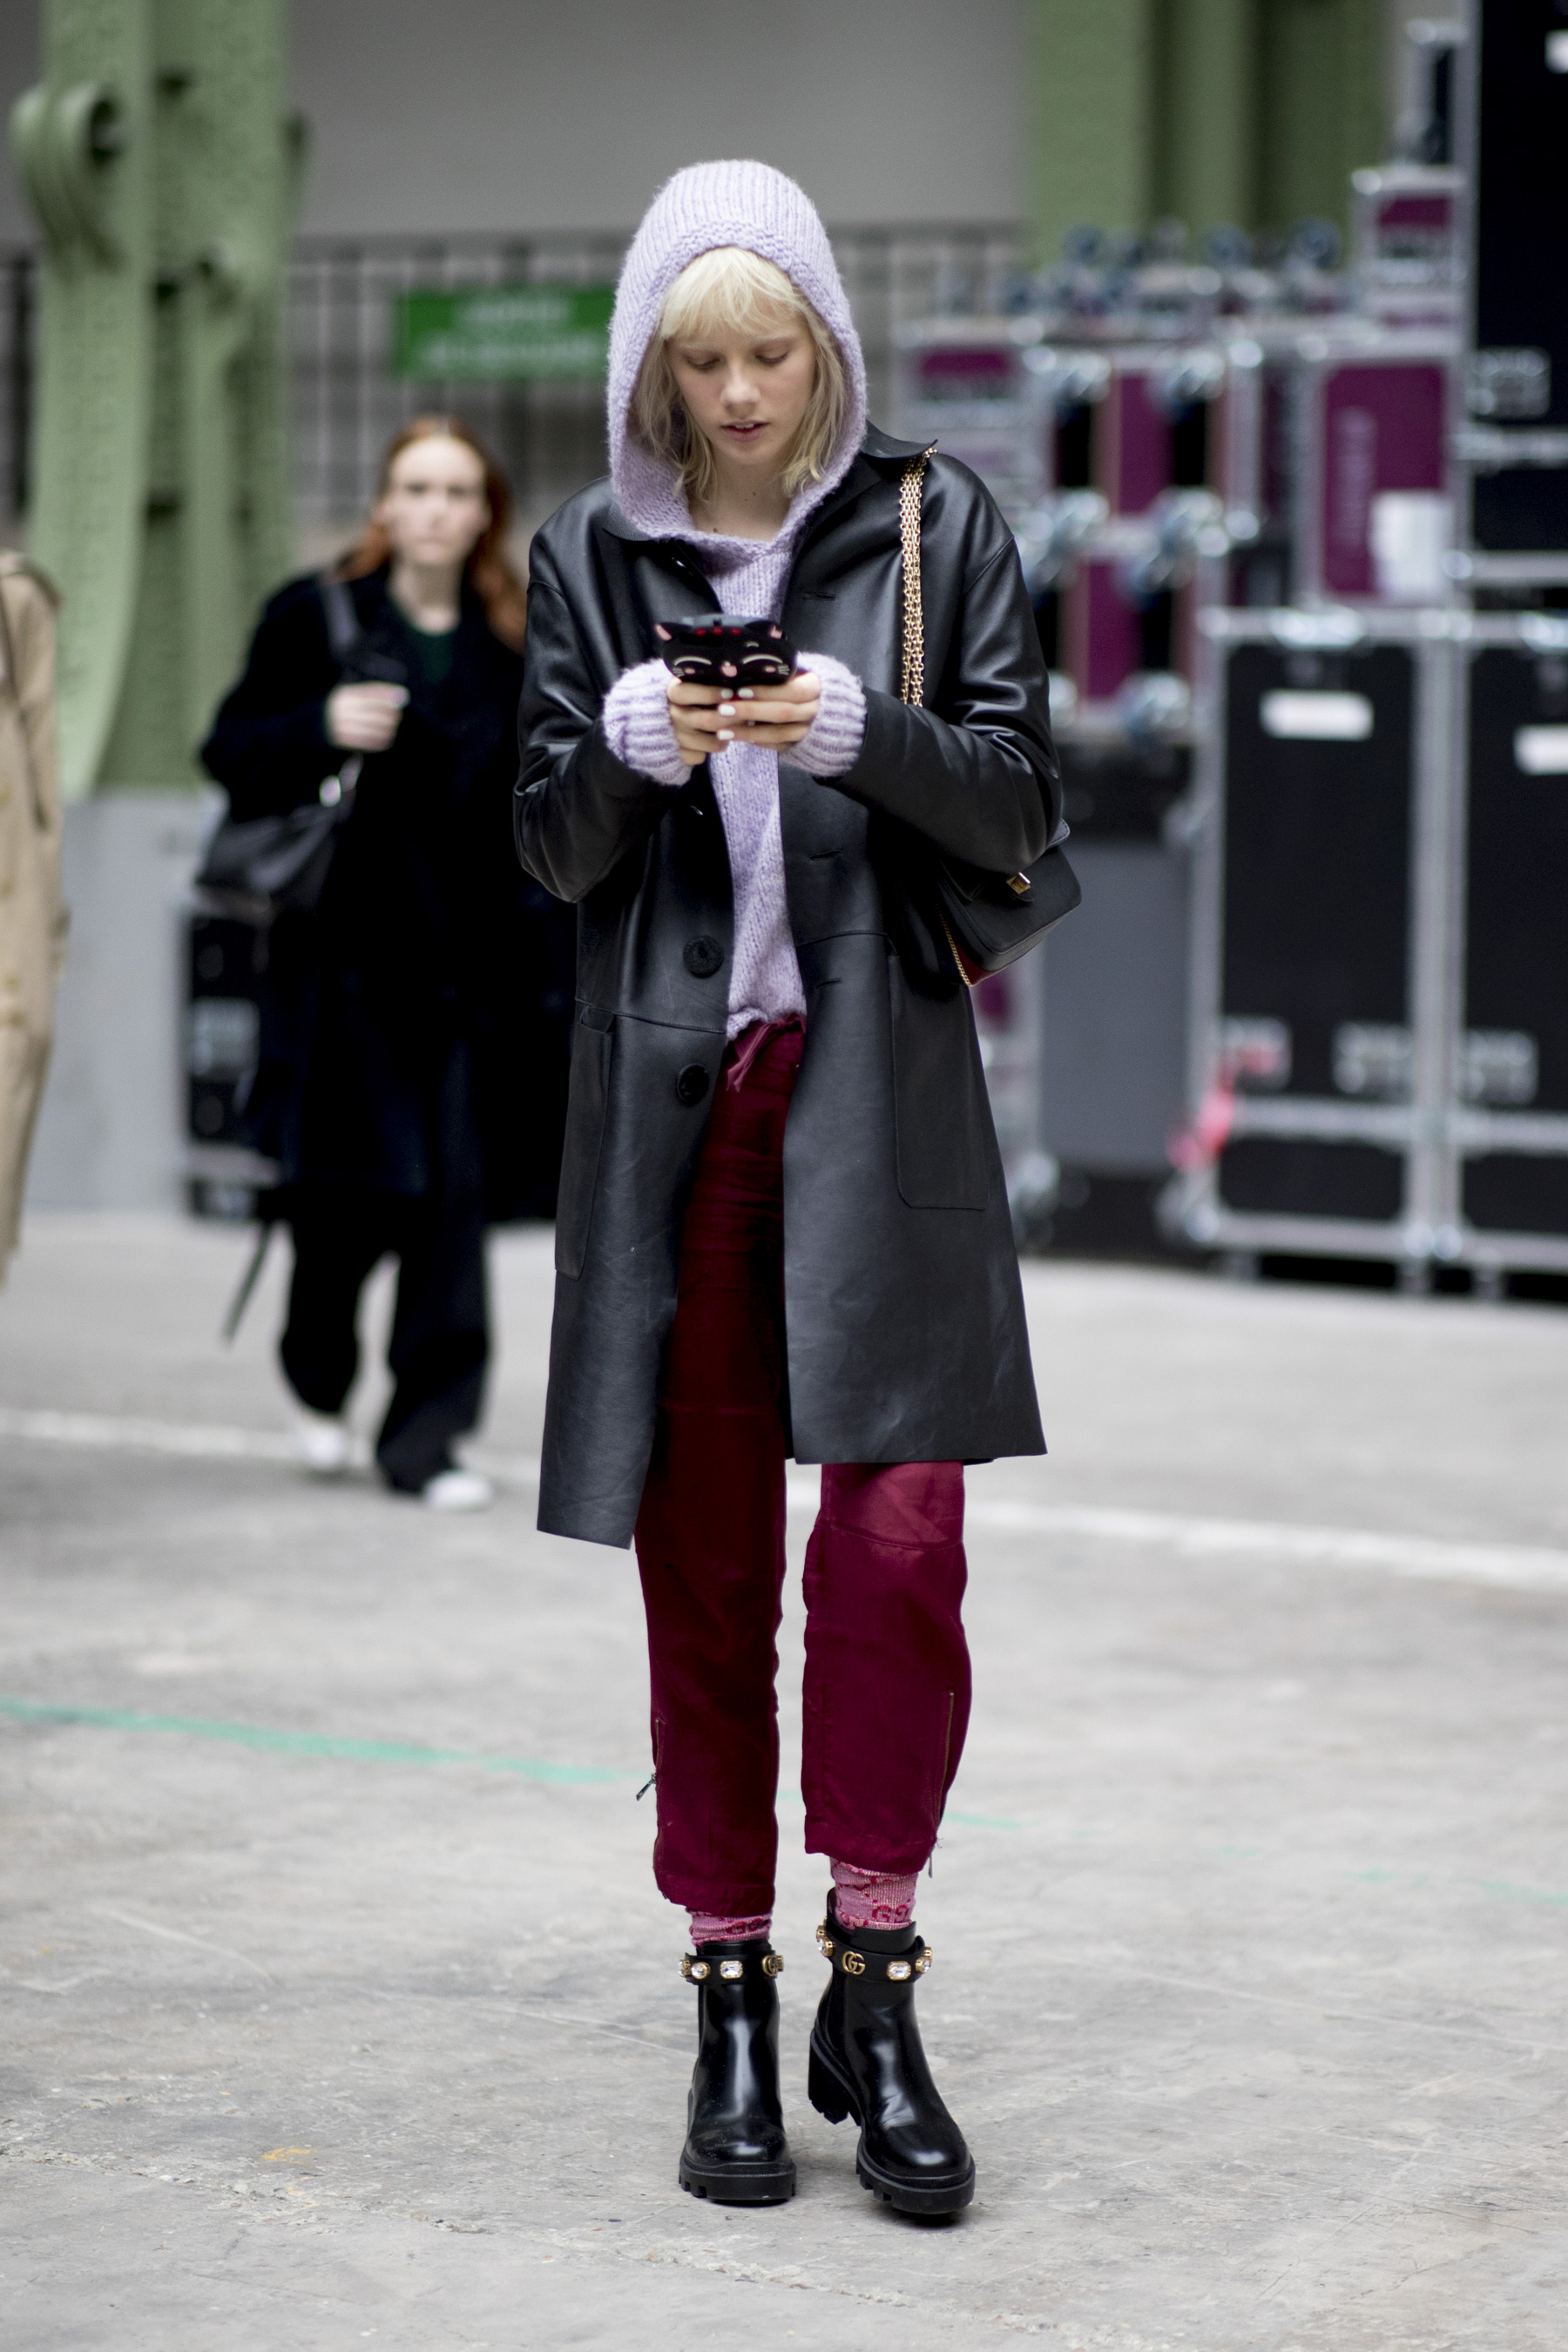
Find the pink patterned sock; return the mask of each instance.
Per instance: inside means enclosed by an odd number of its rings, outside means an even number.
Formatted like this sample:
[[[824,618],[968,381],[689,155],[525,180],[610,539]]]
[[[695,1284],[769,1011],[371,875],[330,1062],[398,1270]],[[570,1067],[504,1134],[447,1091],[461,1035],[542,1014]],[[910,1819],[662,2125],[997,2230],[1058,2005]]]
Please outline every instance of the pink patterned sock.
[[[881,1874],[837,1860],[831,1862],[837,1915],[841,1925],[847,1929],[895,1930],[911,1926],[917,1874],[904,1875]]]
[[[689,1915],[691,1934],[694,1944],[716,1941],[767,1940],[771,1937],[772,1913],[745,1916],[694,1912]]]

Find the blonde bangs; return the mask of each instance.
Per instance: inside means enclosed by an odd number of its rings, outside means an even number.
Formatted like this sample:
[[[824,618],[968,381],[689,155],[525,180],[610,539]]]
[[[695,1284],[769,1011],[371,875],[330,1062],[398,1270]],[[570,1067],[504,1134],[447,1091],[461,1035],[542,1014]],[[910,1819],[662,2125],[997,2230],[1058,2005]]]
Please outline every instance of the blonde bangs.
[[[837,342],[820,317],[778,266],[741,247],[717,247],[699,257],[679,274],[665,298],[658,328],[646,352],[632,399],[628,428],[645,449],[671,467],[690,511],[708,507],[717,490],[719,476],[707,437],[689,426],[668,356],[670,342],[719,340],[727,335],[765,332],[769,327],[804,325],[811,335],[817,357],[813,390],[796,439],[781,472],[786,499],[824,478],[841,437],[848,410],[848,391]]]
[[[805,322],[809,308],[786,274],[773,263],[741,247],[721,247],[700,256],[683,270],[666,295],[658,331],[663,341],[700,341],[731,332],[763,331],[768,326]]]

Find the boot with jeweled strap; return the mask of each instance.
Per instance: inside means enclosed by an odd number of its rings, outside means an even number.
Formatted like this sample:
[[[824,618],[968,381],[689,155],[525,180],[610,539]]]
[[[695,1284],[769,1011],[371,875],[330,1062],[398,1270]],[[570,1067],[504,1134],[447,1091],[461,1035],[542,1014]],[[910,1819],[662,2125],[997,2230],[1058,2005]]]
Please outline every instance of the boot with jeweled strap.
[[[795,2193],[795,2168],[784,2133],[778,2080],[778,2001],[776,1981],[784,1963],[765,1940],[701,1942],[681,1960],[681,1973],[698,1988],[699,2048],[689,2101],[689,2129],[679,2165],[679,2185],[693,2195],[729,2204],[784,2202]]]
[[[897,1930],[845,1929],[838,1922],[830,1893],[826,1918],[817,1931],[819,1948],[832,1970],[811,2035],[808,2087],[813,2105],[832,2123],[851,2116],[861,2127],[856,2166],[862,2186],[900,2211],[930,2216],[956,2212],[973,2201],[976,2171],[966,2143],[934,2086],[922,2046],[913,2003],[917,1984],[931,1965],[933,1954],[911,1927]]]

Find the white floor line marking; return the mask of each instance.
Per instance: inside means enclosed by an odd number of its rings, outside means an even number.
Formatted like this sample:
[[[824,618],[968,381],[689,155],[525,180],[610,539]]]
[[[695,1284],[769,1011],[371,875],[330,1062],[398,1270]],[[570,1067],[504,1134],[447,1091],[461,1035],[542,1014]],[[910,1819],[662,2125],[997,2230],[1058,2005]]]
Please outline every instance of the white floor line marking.
[[[1072,1537],[1163,1549],[1186,1558],[1280,1560],[1427,1580],[1468,1581],[1515,1591],[1568,1593],[1568,1550],[1475,1542],[1352,1528],[1247,1521],[1111,1507],[1044,1505],[974,1496],[965,1517],[970,1528],[1004,1535],[1047,1538]],[[296,1463],[293,1441],[289,1434],[218,1424],[189,1423],[100,1413],[0,1408],[0,1438],[96,1449],[140,1451],[192,1458]],[[500,1484],[526,1488],[538,1485],[538,1458],[473,1450],[468,1458]],[[816,1515],[819,1492],[818,1474],[805,1469],[787,1475],[787,1507],[792,1517]]]
[[[1037,1505],[1019,1501],[972,1497],[966,1506],[965,1527],[1003,1534],[1047,1537],[1075,1536],[1172,1550],[1185,1558],[1263,1557],[1341,1568],[1362,1569],[1412,1578],[1475,1581],[1524,1591],[1568,1591],[1568,1550],[1501,1544],[1485,1544],[1351,1528],[1234,1520],[1113,1507]],[[787,1504],[791,1515],[814,1515],[817,1507],[816,1476],[790,1475]]]
[[[1568,1591],[1568,1551],[1504,1544],[1486,1544],[1350,1528],[1220,1519],[1116,1508],[1037,1506],[981,1499],[969,1506],[968,1524],[1002,1533],[1078,1536],[1167,1549],[1185,1557],[1267,1557],[1306,1564],[1367,1570],[1407,1578],[1460,1580],[1525,1591]]]
[[[89,1412],[0,1409],[0,1437],[109,1450],[148,1451],[190,1457],[293,1461],[297,1458],[293,1440],[287,1434],[213,1424],[193,1424]]]

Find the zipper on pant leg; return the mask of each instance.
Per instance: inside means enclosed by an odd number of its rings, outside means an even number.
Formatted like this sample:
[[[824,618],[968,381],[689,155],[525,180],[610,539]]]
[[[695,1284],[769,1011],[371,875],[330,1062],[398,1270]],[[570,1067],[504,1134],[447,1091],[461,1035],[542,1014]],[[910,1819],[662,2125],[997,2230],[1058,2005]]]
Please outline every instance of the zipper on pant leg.
[[[948,1765],[951,1753],[952,1733],[955,1705],[955,1692],[945,1693],[946,1704],[941,1765],[937,1780],[933,1811],[933,1838],[944,1812],[947,1792]]]
[[[653,1771],[650,1777],[656,1798],[656,1833],[653,1851],[653,1864],[656,1874],[659,1865],[663,1829],[660,1778],[665,1729],[666,1726],[662,1718],[653,1718]]]

